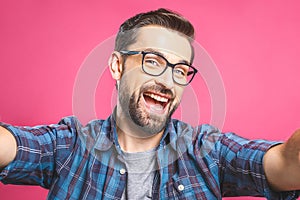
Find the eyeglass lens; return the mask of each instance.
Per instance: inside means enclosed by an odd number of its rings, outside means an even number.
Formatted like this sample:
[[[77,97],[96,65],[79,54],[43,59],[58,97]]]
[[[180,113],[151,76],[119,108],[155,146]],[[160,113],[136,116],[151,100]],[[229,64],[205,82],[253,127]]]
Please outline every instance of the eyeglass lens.
[[[143,56],[143,70],[147,73],[151,75],[157,76],[161,75],[165,71],[168,66],[168,61],[163,57],[159,55],[152,53],[144,53]],[[173,80],[179,84],[183,85],[188,84],[193,77],[193,73],[194,73],[193,69],[191,69],[189,65],[181,63],[182,64],[176,64],[173,68]]]

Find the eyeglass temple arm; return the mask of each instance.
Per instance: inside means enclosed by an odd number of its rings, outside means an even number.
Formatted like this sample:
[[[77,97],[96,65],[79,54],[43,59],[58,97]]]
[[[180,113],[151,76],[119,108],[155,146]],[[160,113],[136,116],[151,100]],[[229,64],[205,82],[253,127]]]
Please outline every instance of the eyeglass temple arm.
[[[140,51],[129,51],[123,50],[125,51],[120,51],[121,54],[130,55],[140,54],[142,52]]]

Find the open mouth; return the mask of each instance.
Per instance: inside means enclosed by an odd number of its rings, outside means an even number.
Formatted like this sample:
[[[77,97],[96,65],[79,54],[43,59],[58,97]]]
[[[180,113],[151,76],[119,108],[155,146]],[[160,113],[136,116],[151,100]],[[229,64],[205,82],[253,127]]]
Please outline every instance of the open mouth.
[[[145,103],[146,107],[152,111],[153,112],[160,114],[164,113],[165,109],[168,104],[170,100],[170,98],[165,95],[163,95],[151,92],[145,92],[144,91],[143,96]]]

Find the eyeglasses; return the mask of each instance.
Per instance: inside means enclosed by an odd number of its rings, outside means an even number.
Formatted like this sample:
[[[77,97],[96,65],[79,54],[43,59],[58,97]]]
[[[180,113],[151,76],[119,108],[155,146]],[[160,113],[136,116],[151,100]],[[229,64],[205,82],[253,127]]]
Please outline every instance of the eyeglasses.
[[[169,67],[173,68],[172,69],[172,77],[174,82],[180,85],[185,86],[189,84],[193,79],[198,70],[192,66],[186,63],[182,62],[174,64],[171,63],[164,57],[158,52],[133,51],[120,51],[121,54],[126,55],[133,55],[142,54],[142,68],[145,73],[154,76],[159,76],[163,74],[167,69]]]

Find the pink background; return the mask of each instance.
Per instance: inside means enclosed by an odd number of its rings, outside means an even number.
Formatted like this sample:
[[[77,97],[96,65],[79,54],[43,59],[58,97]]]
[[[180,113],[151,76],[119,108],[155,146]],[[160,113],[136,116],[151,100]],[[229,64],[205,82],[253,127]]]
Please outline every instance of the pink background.
[[[1,90],[0,107],[0,121],[17,125],[31,125],[55,123],[64,116],[73,115],[72,100],[74,83],[78,72],[83,61],[96,46],[116,33],[118,27],[124,20],[136,13],[162,7],[166,7],[180,12],[194,24],[197,33],[196,40],[206,49],[218,68],[222,77],[226,91],[226,107],[227,111],[223,131],[232,131],[249,138],[263,138],[273,140],[285,140],[296,128],[300,127],[299,113],[300,109],[300,78],[300,61],[299,57],[300,47],[300,4],[297,0],[283,1],[242,1],[238,0],[224,1],[191,0],[187,1],[177,0],[143,0],[109,1],[105,3],[98,1],[63,1],[51,0],[37,1],[0,1],[0,61],[1,71],[0,86]],[[0,199],[46,199],[47,191],[38,187],[24,186],[13,186],[0,184]],[[110,95],[107,99],[101,90],[95,94],[96,101],[97,117],[106,118],[110,112]],[[200,121],[209,123],[210,115],[209,109],[210,104],[208,96],[198,99],[202,112]],[[201,78],[197,77],[193,85],[202,84]],[[109,89],[114,83],[111,78],[107,78]],[[245,199],[258,199],[250,197]]]

